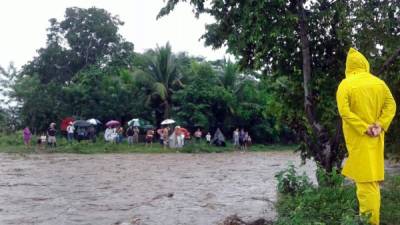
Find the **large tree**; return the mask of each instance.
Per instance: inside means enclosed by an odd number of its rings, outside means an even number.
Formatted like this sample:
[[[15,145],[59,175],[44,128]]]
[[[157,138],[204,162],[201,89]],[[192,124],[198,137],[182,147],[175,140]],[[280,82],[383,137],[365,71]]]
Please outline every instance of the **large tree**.
[[[42,83],[47,83],[51,81],[62,82],[70,81],[77,72],[87,66],[95,64],[104,66],[125,60],[125,66],[129,65],[133,50],[133,44],[126,42],[118,32],[119,26],[123,25],[123,22],[103,9],[95,8],[95,7],[87,9],[73,7],[65,9],[65,18],[60,22],[55,19],[50,19],[50,25],[47,36],[47,46],[38,50],[38,56],[23,67],[24,69],[23,73],[32,75],[37,73]]]
[[[229,118],[228,115],[232,113],[233,97],[232,93],[222,86],[216,71],[211,66],[209,63],[203,63],[193,62],[191,68],[191,75],[192,79],[190,83],[185,84],[184,88],[175,93],[173,100],[176,102],[176,116],[182,121],[185,126],[193,129],[195,127],[201,127],[207,129],[215,129],[218,127],[223,128],[224,122]]]
[[[83,117],[96,115],[94,109],[101,108],[105,105],[116,110],[121,108],[117,106],[118,101],[108,97],[117,95],[122,99],[127,97],[125,86],[120,84],[122,79],[131,75],[125,75],[129,69],[133,58],[133,44],[124,40],[118,31],[123,22],[103,9],[93,7],[88,9],[74,7],[66,9],[65,17],[61,22],[51,18],[48,30],[46,46],[38,50],[38,55],[31,61],[24,65],[13,87],[12,94],[21,105],[20,116],[24,124],[42,130],[51,122],[58,121],[65,116],[74,116]],[[106,93],[103,87],[95,84],[104,84],[108,80],[114,86],[122,87],[118,89],[114,89],[115,93]],[[97,115],[107,117],[111,112],[106,113],[104,109],[99,111]],[[119,110],[120,114],[118,117],[122,117],[127,114],[126,110]],[[127,101],[121,101],[122,105]],[[112,101],[110,105],[107,101]]]
[[[314,1],[292,0],[279,1],[273,0],[248,1],[232,0],[228,1],[220,0],[211,1],[201,0],[190,0],[190,4],[194,6],[196,17],[203,13],[209,14],[215,18],[216,22],[206,25],[206,32],[203,36],[206,44],[218,48],[226,45],[229,52],[236,56],[242,68],[248,68],[262,70],[270,83],[270,87],[275,89],[274,93],[286,109],[282,114],[282,120],[295,130],[304,143],[301,148],[303,158],[312,157],[322,166],[328,170],[335,166],[339,168],[344,157],[344,149],[340,141],[340,123],[337,114],[334,97],[337,84],[343,77],[346,52],[350,46],[364,47],[366,41],[375,51],[377,43],[372,41],[375,37],[379,39],[390,39],[390,29],[398,30],[399,1],[370,1],[374,3],[364,5],[361,1],[334,1],[324,0]],[[369,39],[358,37],[373,23],[385,22],[391,24],[385,29],[381,29],[381,34],[372,34]],[[159,14],[159,18],[171,12],[180,0],[169,0]],[[377,15],[368,17],[367,11],[373,12],[378,11]],[[299,102],[303,103],[303,110],[299,106]],[[397,36],[397,44],[399,39],[398,32],[393,36]],[[386,9],[392,13],[385,13]],[[369,48],[367,54],[371,52]]]
[[[141,60],[137,60],[136,67],[137,68],[134,74],[138,86],[140,86],[142,95],[140,98],[143,99],[145,104],[155,110],[156,118],[156,123],[159,124],[162,119],[170,118],[172,103],[172,96],[177,87],[181,86],[181,74],[178,67],[179,67],[176,57],[172,51],[169,42],[164,46],[158,47],[153,51],[152,49],[141,56]]]

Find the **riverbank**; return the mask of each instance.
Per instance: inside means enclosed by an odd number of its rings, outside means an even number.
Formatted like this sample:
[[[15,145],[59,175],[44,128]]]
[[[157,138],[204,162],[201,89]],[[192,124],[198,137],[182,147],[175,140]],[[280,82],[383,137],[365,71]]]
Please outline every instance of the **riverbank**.
[[[188,140],[183,148],[165,148],[157,142],[147,146],[143,142],[129,146],[125,140],[123,143],[119,144],[108,143],[101,139],[99,139],[94,143],[87,141],[68,143],[65,138],[57,138],[57,147],[53,148],[46,146],[38,146],[34,140],[31,144],[31,147],[24,146],[21,137],[17,135],[0,136],[0,152],[5,153],[19,153],[23,154],[36,153],[64,153],[87,154],[112,153],[174,153],[178,152],[185,153],[216,153],[238,151],[231,143],[227,143],[226,147],[217,147],[213,145],[210,145],[203,141],[199,143],[193,140]],[[255,144],[248,148],[247,151],[256,152],[279,151],[295,150],[298,145],[269,145]]]

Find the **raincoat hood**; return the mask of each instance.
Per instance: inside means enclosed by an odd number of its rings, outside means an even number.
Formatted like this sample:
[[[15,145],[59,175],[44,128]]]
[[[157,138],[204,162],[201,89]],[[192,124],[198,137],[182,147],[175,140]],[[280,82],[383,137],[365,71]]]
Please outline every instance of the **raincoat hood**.
[[[220,141],[224,142],[225,140],[225,138],[223,134],[219,128],[218,127],[214,135],[213,141],[217,140]]]
[[[369,73],[370,71],[370,67],[369,63],[365,57],[365,56],[355,49],[354,48],[350,48],[350,49],[347,56],[346,63],[346,69],[345,73],[347,78],[353,75],[355,75],[361,73]]]

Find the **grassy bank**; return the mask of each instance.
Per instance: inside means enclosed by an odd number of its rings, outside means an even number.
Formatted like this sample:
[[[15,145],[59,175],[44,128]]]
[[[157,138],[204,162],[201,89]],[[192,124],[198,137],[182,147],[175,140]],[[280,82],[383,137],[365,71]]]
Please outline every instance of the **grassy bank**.
[[[360,217],[358,214],[358,205],[354,184],[345,184],[343,176],[337,173],[329,176],[320,172],[319,174],[320,186],[313,185],[309,182],[308,178],[302,175],[298,175],[290,168],[277,176],[278,180],[279,199],[276,205],[279,217],[275,225],[297,225],[301,224],[320,225],[359,225],[368,224],[365,216]],[[394,225],[399,224],[400,218],[400,176],[393,174],[387,176],[381,190],[381,225]]]
[[[114,144],[105,142],[103,139],[98,139],[95,144],[90,141],[82,141],[79,143],[76,141],[71,144],[67,143],[66,139],[62,137],[57,137],[57,147],[53,149],[48,147],[41,149],[36,144],[35,139],[32,140],[32,145],[29,149],[24,145],[21,136],[17,134],[12,134],[6,135],[2,134],[0,137],[0,152],[7,153],[25,153],[44,152],[67,153],[89,154],[104,153],[174,153],[178,151],[184,153],[214,153],[235,151],[234,146],[228,142],[226,147],[217,147],[204,142],[197,143],[191,140],[187,141],[184,147],[179,149],[171,149],[169,148],[165,149],[157,142],[153,143],[152,146],[147,146],[143,143],[135,144],[130,146],[126,143],[126,139],[122,144]],[[256,152],[294,150],[297,145],[264,145],[254,144],[247,150]]]

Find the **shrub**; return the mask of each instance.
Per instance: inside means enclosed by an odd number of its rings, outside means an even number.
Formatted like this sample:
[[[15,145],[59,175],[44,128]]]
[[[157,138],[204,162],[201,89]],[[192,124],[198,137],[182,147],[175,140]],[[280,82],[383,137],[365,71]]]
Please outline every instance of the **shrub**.
[[[286,169],[277,173],[275,176],[277,178],[278,182],[278,191],[283,194],[289,194],[293,195],[297,194],[302,193],[307,189],[312,187],[312,185],[305,173],[302,174],[304,175],[297,175],[294,165],[288,165],[290,166]]]
[[[313,186],[304,174],[300,176],[296,174],[294,166],[290,164],[289,168],[277,174],[279,195],[279,199],[277,203],[278,219],[276,224],[281,225],[358,225],[367,224],[368,218],[358,216],[358,211],[357,200],[354,186],[347,186],[343,185],[344,178],[335,170],[331,173],[327,173],[318,168],[317,175],[318,179],[322,184],[318,186]]]
[[[391,225],[400,224],[400,176],[388,176],[384,182],[381,191],[382,202],[381,203],[381,225]]]

